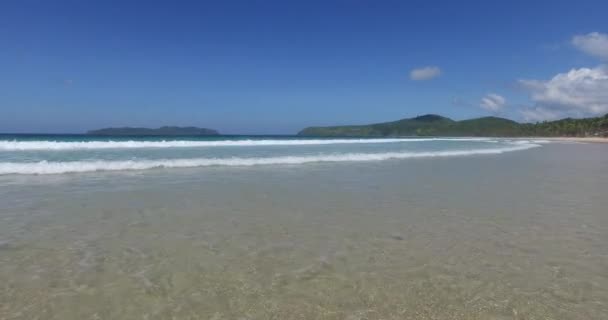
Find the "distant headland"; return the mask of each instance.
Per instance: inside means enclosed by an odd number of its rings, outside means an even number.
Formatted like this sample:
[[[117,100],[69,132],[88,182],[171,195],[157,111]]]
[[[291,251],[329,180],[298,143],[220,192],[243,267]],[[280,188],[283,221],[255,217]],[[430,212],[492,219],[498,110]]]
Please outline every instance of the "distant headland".
[[[159,128],[144,128],[130,127],[110,128],[106,128],[88,131],[87,134],[90,135],[113,136],[208,136],[219,135],[218,131],[213,129],[193,127],[164,126]]]
[[[508,119],[496,117],[487,117],[458,121],[438,115],[428,114],[412,118],[402,119],[397,121],[363,125],[354,125],[319,127],[307,127],[297,134],[301,136],[342,137],[370,137],[405,136],[472,136],[497,137],[608,137],[608,114],[602,117],[577,119],[567,118],[559,120],[534,123],[520,123]]]

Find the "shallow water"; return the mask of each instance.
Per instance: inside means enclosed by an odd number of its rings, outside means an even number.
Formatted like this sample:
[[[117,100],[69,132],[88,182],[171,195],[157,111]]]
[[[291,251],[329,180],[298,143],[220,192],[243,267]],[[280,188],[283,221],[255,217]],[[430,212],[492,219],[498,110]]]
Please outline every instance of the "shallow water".
[[[596,144],[546,144],[539,148],[509,153],[456,157],[244,167],[213,167],[57,175],[0,175],[0,319],[608,319],[608,145]]]

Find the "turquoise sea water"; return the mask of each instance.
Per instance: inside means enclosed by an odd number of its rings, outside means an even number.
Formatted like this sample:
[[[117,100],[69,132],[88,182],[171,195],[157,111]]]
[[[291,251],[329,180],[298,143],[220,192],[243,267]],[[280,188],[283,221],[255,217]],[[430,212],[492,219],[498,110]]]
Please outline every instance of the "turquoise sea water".
[[[307,138],[288,136],[229,136],[207,137],[104,137],[69,135],[42,136],[38,135],[12,136],[0,136],[0,174],[56,174],[82,172],[107,171],[146,170],[158,168],[175,168],[217,166],[288,165],[300,165],[322,162],[349,162],[376,161],[427,157],[442,157],[465,156],[484,154],[498,154],[506,152],[521,151],[540,146],[537,141],[476,138],[413,138],[363,139]]]

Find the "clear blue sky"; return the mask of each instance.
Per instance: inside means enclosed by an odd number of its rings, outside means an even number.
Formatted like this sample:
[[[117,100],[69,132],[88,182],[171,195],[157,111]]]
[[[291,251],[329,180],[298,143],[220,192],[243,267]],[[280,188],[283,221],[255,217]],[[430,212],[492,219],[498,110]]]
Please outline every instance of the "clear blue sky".
[[[40,1],[0,0],[0,132],[80,132],[97,127],[116,126],[192,125],[214,128],[224,133],[293,133],[304,126],[378,122],[435,112],[458,119],[495,114],[521,120],[527,107],[538,112],[562,110],[533,95],[539,91],[522,86],[522,79],[530,79],[548,86],[550,78],[573,69],[594,68],[603,75],[602,38],[597,49],[574,45],[573,37],[608,32],[608,1],[361,1],[357,0],[325,1]],[[429,66],[431,75],[412,78],[411,71]],[[588,114],[570,111],[561,114]]]

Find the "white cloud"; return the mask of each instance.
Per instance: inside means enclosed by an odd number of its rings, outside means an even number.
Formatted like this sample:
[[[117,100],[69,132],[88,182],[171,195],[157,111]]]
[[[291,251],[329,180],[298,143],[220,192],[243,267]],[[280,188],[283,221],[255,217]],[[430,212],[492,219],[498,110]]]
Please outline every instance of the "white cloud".
[[[548,80],[519,80],[519,82],[530,94],[530,98],[536,104],[532,107],[521,111],[524,118],[528,121],[548,120],[565,117],[581,117],[602,115],[608,112],[608,66],[599,66],[594,68],[587,68],[573,69],[566,73],[561,73]]]
[[[526,122],[534,122],[543,121],[548,120],[546,121],[556,120],[564,117],[560,112],[542,107],[534,107],[530,108],[526,108],[519,111]]]
[[[506,103],[506,99],[503,97],[497,94],[493,93],[489,93],[481,99],[480,107],[486,110],[493,112],[498,112],[504,107]]]
[[[590,55],[598,57],[602,59],[608,60],[608,35],[596,32],[592,32],[585,35],[577,35],[573,37],[572,42],[573,45],[580,50]]]
[[[410,71],[410,79],[418,81],[423,80],[428,80],[432,79],[441,75],[441,70],[439,67],[435,66],[428,66],[426,67],[425,67],[414,69]]]

